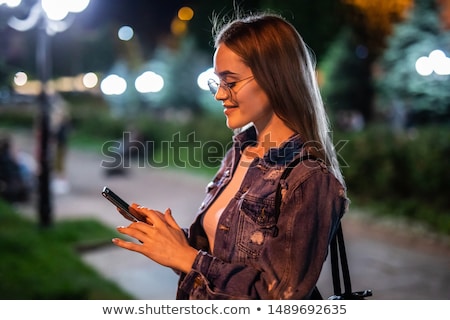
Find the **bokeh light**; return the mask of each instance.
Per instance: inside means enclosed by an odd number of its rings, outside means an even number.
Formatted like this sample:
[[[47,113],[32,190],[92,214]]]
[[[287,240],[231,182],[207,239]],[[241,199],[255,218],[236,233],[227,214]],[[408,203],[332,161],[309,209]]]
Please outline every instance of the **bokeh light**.
[[[112,74],[103,79],[100,85],[100,88],[102,92],[106,95],[119,95],[123,94],[126,90],[127,89],[127,85],[126,80],[119,76],[114,74]]]
[[[143,93],[157,92],[161,91],[164,86],[164,81],[163,77],[151,71],[146,71],[136,78],[135,83],[135,87],[138,92]]]
[[[62,5],[60,0],[42,0],[41,5],[42,3],[42,8],[46,14],[49,19],[53,20],[58,21],[62,20],[68,15],[69,11],[66,6]]]
[[[214,79],[217,81],[219,81],[219,79],[215,73],[213,68],[210,68],[205,71],[201,73],[200,74],[197,78],[197,83],[200,89],[207,91],[209,91],[208,82],[209,79]]]
[[[85,10],[89,4],[90,0],[42,0],[41,2],[42,8],[50,20],[59,21],[63,20],[70,12],[77,13],[81,12]]]
[[[424,56],[419,57],[416,61],[415,66],[417,73],[423,76],[430,76],[433,72],[438,75],[450,75],[450,58],[446,56],[442,50],[433,50],[428,57]]]
[[[189,21],[193,18],[194,14],[194,11],[189,7],[183,7],[179,9],[178,14],[178,18],[183,21]]]
[[[21,4],[21,0],[0,0],[0,5],[6,4],[8,7],[13,8],[19,6]]]
[[[85,87],[90,89],[95,87],[96,86],[98,82],[98,78],[96,74],[92,72],[89,72],[84,75],[82,79],[83,84]]]
[[[17,72],[14,77],[14,84],[18,86],[22,86],[26,84],[28,80],[27,74],[23,72]]]
[[[66,5],[69,11],[74,13],[78,13],[83,11],[86,9],[90,2],[90,0],[68,0],[67,2],[66,0]]]
[[[118,33],[118,38],[123,41],[128,41],[132,39],[134,35],[134,29],[129,26],[123,26],[119,28]]]
[[[420,75],[425,76],[432,74],[433,70],[433,68],[429,58],[424,56],[419,58],[418,58],[415,65],[416,70]]]
[[[180,36],[186,33],[187,29],[187,25],[186,21],[181,20],[177,18],[174,18],[171,23],[171,30],[172,34],[177,35],[175,36]]]

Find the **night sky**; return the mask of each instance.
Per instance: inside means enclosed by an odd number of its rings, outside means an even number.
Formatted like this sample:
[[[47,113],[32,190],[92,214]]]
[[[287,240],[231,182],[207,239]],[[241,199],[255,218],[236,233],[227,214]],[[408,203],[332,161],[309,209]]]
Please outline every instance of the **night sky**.
[[[188,23],[188,27],[191,34],[198,42],[199,49],[211,53],[211,24],[209,19],[212,11],[221,11],[224,6],[230,6],[234,0],[213,1],[197,0],[90,0],[88,7],[81,13],[72,14],[73,22],[67,30],[58,33],[51,37],[52,72],[56,75],[70,75],[77,74],[86,69],[104,70],[108,68],[118,56],[122,56],[125,47],[117,38],[117,32],[120,26],[129,25],[134,29],[136,42],[140,45],[138,49],[133,49],[133,52],[139,52],[144,59],[149,59],[160,44],[173,45],[173,39],[167,36],[171,34],[171,24],[181,7],[188,6],[194,10],[194,19]],[[25,32],[20,32],[8,27],[6,22],[9,16],[14,16],[19,19],[26,20],[32,6],[36,4],[36,0],[22,0],[20,7],[12,10],[2,6],[0,12],[0,62],[4,62],[7,68],[0,70],[0,75],[13,73],[19,68],[31,73],[36,69],[36,36],[37,28],[33,28]]]
[[[102,70],[112,63],[117,47],[116,33],[121,25],[128,25],[133,28],[141,46],[143,56],[148,58],[159,44],[171,31],[171,22],[177,15],[178,10],[184,6],[197,7],[204,6],[203,0],[91,0],[88,6],[83,12],[74,14],[74,22],[68,30],[57,34],[51,38],[52,52],[52,65],[54,74],[75,74],[86,68],[98,67]],[[8,68],[3,71],[8,74],[19,68],[32,72],[36,69],[35,63],[36,33],[36,27],[26,32],[18,32],[7,26],[6,21],[9,15],[25,20],[28,16],[29,8],[34,5],[36,0],[23,0],[19,8],[12,10],[2,6],[0,12],[0,63],[2,59]],[[204,19],[197,16],[193,16],[198,19]],[[0,72],[2,78],[4,73]],[[210,35],[205,32],[206,36]]]
[[[176,15],[179,8],[186,5],[190,5],[193,1],[179,0],[91,0],[89,6],[80,18],[80,23],[82,23],[88,28],[95,28],[108,23],[117,24],[117,25],[124,24],[132,26],[141,37],[150,36],[153,34],[163,32],[170,32],[170,25],[171,21]]]

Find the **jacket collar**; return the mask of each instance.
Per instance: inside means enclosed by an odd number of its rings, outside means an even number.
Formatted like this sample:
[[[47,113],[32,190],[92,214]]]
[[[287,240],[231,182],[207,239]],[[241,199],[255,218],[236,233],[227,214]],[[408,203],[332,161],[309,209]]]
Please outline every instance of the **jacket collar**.
[[[299,156],[302,149],[303,142],[300,137],[300,134],[294,134],[278,148],[272,148],[264,155],[263,160],[267,163],[273,165],[286,165],[292,161],[295,158]],[[241,132],[233,137],[237,151],[243,151],[247,146],[256,144],[257,136],[255,127],[253,125],[247,129]]]

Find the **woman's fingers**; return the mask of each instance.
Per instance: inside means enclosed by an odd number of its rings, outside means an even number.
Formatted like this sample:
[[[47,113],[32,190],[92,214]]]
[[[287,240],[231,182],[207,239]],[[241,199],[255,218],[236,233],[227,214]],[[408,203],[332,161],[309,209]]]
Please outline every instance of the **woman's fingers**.
[[[176,222],[172,215],[172,213],[170,208],[167,208],[164,214],[164,218],[167,223],[173,228],[177,229],[181,229],[177,223]]]
[[[111,241],[116,245],[123,248],[140,253],[160,264],[169,267],[185,272],[189,271],[197,252],[197,250],[189,246],[185,235],[172,216],[170,209],[167,209],[164,214],[159,212],[147,209],[139,208],[138,211],[145,213],[147,220],[151,223],[139,222],[132,223],[127,227],[118,227],[117,229],[121,234],[129,236],[141,242],[141,243],[127,241],[122,239],[115,238]]]
[[[123,234],[127,235],[136,239],[140,241],[140,242],[144,242],[145,240],[150,234],[149,230],[146,228],[151,228],[151,225],[141,222],[135,222],[126,227],[121,226],[117,227],[117,231],[118,231]]]
[[[147,222],[149,224],[158,224],[158,222],[164,219],[164,214],[156,210],[150,209],[146,207],[140,205],[136,203],[133,203],[130,207],[130,211],[132,211],[132,213],[140,216],[144,218],[141,221]]]
[[[113,238],[112,241],[115,245],[119,246],[126,249],[137,252],[141,252],[141,244],[133,243],[135,242],[126,241],[122,239],[118,238]]]
[[[141,221],[146,222],[147,218],[145,212],[137,208],[144,208],[134,203],[133,204],[129,206],[129,210],[132,215],[136,217],[138,221]]]

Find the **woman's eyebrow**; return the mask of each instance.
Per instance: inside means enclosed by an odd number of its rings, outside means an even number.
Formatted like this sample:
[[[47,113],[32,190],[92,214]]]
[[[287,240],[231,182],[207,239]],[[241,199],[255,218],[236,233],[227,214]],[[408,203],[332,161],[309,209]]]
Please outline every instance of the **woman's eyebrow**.
[[[224,78],[228,76],[236,76],[239,74],[234,72],[233,72],[229,70],[225,70],[220,72],[216,75],[219,76],[217,77]]]

